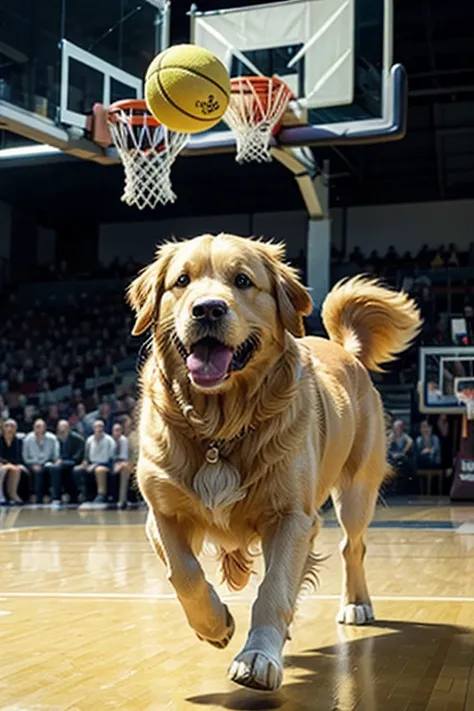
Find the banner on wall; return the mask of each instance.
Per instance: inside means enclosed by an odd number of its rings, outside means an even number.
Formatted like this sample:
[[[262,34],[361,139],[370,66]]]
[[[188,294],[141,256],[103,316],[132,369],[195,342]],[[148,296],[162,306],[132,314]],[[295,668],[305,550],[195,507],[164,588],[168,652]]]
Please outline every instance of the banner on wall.
[[[451,500],[456,501],[474,501],[474,457],[459,454],[456,459],[452,486],[450,496]]]

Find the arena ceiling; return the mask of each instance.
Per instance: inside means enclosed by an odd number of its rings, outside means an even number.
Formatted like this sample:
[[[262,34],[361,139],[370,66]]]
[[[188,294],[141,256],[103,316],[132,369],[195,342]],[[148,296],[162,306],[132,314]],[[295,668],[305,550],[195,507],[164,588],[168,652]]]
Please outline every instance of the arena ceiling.
[[[447,3],[442,0],[395,0],[394,58],[407,68],[409,79],[408,128],[406,139],[400,142],[361,147],[331,148],[315,151],[319,162],[328,157],[331,162],[331,205],[336,206],[447,199],[473,198],[474,189],[474,3],[458,0]],[[34,212],[46,224],[87,216],[89,220],[112,221],[150,219],[151,212],[140,213],[119,203],[123,173],[120,167],[104,167],[69,158],[62,158],[46,163],[19,161],[12,167],[0,167],[0,199]],[[230,155],[179,159],[173,172],[174,184],[180,199],[173,205],[152,214],[154,218],[181,215],[284,210],[302,208],[302,201],[292,176],[278,164],[238,166]],[[173,0],[172,37],[175,42],[187,40],[188,20],[185,14],[189,1]],[[199,3],[200,9],[247,4],[233,0],[204,0]]]

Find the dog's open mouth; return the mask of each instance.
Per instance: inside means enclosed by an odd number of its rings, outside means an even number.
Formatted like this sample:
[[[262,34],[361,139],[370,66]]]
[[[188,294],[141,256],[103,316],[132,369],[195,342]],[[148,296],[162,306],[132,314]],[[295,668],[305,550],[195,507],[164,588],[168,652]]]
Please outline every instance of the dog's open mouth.
[[[258,346],[258,340],[255,336],[251,336],[243,343],[235,349],[212,337],[208,337],[201,339],[192,345],[190,353],[186,355],[186,365],[194,383],[202,387],[213,387],[229,377],[231,372],[242,370],[247,364]]]

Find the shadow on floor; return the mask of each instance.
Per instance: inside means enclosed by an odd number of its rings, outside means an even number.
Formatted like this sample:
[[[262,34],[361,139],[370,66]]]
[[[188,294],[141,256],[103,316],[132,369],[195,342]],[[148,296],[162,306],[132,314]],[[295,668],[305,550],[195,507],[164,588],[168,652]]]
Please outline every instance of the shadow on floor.
[[[269,709],[283,709],[287,711],[383,711],[387,708],[394,711],[425,711],[433,694],[437,694],[444,708],[464,708],[469,690],[469,679],[474,679],[474,630],[450,625],[407,622],[380,621],[363,631],[375,630],[372,637],[354,638],[361,633],[355,628],[339,628],[339,642],[332,646],[307,650],[285,658],[286,682],[278,694],[268,694],[238,689],[229,693],[210,694],[191,697],[186,700],[199,706],[251,711],[263,711]]]

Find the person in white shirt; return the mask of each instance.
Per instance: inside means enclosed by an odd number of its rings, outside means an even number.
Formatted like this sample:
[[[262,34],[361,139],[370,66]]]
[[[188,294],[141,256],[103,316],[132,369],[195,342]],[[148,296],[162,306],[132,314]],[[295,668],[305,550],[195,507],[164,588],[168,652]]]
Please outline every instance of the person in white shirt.
[[[37,505],[42,505],[45,492],[45,478],[49,477],[51,488],[51,506],[58,509],[61,504],[61,480],[60,459],[60,449],[57,437],[53,434],[46,431],[46,424],[44,420],[38,418],[34,423],[32,432],[23,439],[22,454],[23,460],[29,471],[34,483]]]
[[[107,508],[107,488],[108,478],[113,468],[115,445],[113,438],[105,432],[104,421],[96,420],[93,426],[94,433],[86,440],[84,461],[78,466],[73,469],[77,487],[83,495],[87,508],[87,503],[90,498],[91,484],[95,481],[97,494],[93,502],[94,506],[102,508]]]
[[[127,498],[129,481],[131,468],[129,458],[129,446],[128,439],[123,433],[123,426],[119,423],[115,423],[112,429],[112,437],[114,441],[114,452],[113,475],[119,477],[118,508],[123,509],[127,508]],[[116,485],[114,482],[114,487],[116,490]]]

